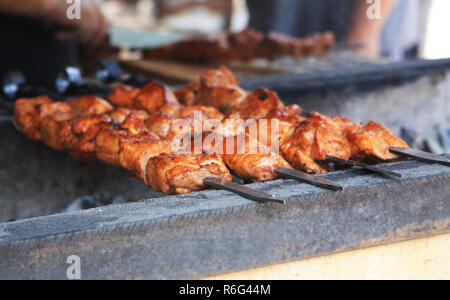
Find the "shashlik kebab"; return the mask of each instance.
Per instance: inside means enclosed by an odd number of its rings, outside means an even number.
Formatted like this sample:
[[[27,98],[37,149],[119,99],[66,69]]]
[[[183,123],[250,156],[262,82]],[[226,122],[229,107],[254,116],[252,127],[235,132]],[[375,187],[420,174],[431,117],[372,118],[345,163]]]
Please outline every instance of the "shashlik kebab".
[[[56,150],[67,148],[73,157],[78,160],[91,161],[95,155],[100,161],[127,169],[154,189],[168,193],[187,193],[205,188],[204,179],[211,177],[231,181],[231,175],[219,156],[213,155],[180,155],[172,154],[171,142],[161,139],[147,130],[142,122],[150,116],[142,111],[131,111],[126,109],[104,110],[106,114],[87,117],[81,115],[77,118],[75,113],[68,111],[67,103],[47,103],[39,106],[38,111],[46,110],[46,106],[57,107],[68,116],[64,118],[58,118],[59,112],[54,115],[47,115],[43,122],[34,122],[32,127],[41,132],[41,136],[45,136],[49,138],[42,141]],[[60,138],[70,132],[61,128],[74,128],[80,123],[86,125],[83,129],[84,135],[78,135],[78,131],[73,131],[70,139]],[[31,100],[18,100],[16,106],[18,113],[23,105],[29,105],[33,103],[41,103],[40,99]],[[17,124],[27,123],[17,113],[16,120]],[[53,127],[41,126],[50,119]],[[88,98],[81,98],[70,103],[84,102]],[[192,112],[192,108],[187,108],[184,113]],[[72,143],[65,143],[64,140],[70,140]],[[214,109],[206,109],[206,111],[214,111]]]
[[[220,67],[215,70],[210,70],[201,77],[199,82],[190,84],[176,93],[182,103],[192,105],[208,102],[210,98],[209,104],[221,109],[226,115],[224,122],[228,119],[277,119],[279,123],[280,148],[285,159],[296,169],[310,173],[319,174],[329,172],[327,157],[329,156],[360,161],[374,159],[385,161],[397,160],[401,157],[389,151],[389,147],[400,147],[409,148],[408,144],[398,137],[388,129],[380,124],[371,122],[364,126],[339,117],[330,118],[317,113],[304,112],[298,105],[285,106],[275,92],[264,89],[256,89],[250,93],[240,89],[231,72],[225,67]],[[224,96],[220,99],[208,96],[209,93],[215,95],[221,90]],[[230,93],[238,89],[239,93]],[[224,124],[224,129],[230,129]]]
[[[389,146],[408,146],[385,127],[371,122],[362,133],[363,126],[341,118],[329,118],[316,113],[311,114],[308,118],[302,116],[303,110],[295,105],[286,108],[274,92],[263,89],[257,89],[250,93],[240,89],[231,72],[224,67],[214,70],[208,70],[201,78],[199,82],[189,84],[188,86],[176,92],[177,97],[185,104],[192,105],[202,103],[210,103],[226,112],[226,117],[224,121],[241,118],[246,119],[254,118],[259,119],[266,118],[280,121],[279,135],[283,154],[292,164],[296,169],[312,173],[328,173],[328,161],[332,158],[339,158],[343,159],[358,158],[358,161],[364,158],[363,151],[372,150],[383,160],[389,160],[398,158],[387,150]],[[257,153],[246,154],[247,164],[240,165],[252,166],[247,161],[253,159],[259,162],[259,166],[252,168],[244,174],[240,172],[242,167],[236,172],[242,178],[255,181],[271,180],[277,177],[276,169],[290,165],[282,159],[271,159],[270,169],[263,163],[267,159],[261,159]],[[372,134],[374,130],[369,130],[369,126],[375,128],[385,137],[379,137],[377,142],[379,149],[365,149],[361,150],[347,139],[347,134],[352,133],[352,137],[367,134]],[[158,134],[167,138],[172,118],[166,115],[160,115],[153,119],[151,127],[164,128],[164,130],[159,130]],[[244,134],[235,128],[228,128],[227,124],[223,124],[221,133],[224,137],[224,141],[220,144],[226,145],[226,141]],[[386,175],[398,176],[398,174],[371,167],[364,165],[368,170],[381,172]],[[229,156],[224,155],[223,159],[231,169],[236,169]],[[270,137],[270,133],[261,135],[258,131],[257,138]],[[268,145],[267,141],[255,141],[260,145]],[[360,144],[364,147],[361,139],[356,139],[356,145]],[[231,136],[227,135],[226,131],[233,132]],[[385,153],[380,154],[380,149],[384,149]],[[198,136],[200,132],[195,132],[193,136]],[[246,160],[241,156],[239,162]],[[265,172],[255,170],[271,170]],[[133,101],[131,96],[128,101]],[[246,144],[252,143],[247,140]],[[238,156],[232,157],[236,160]],[[370,153],[366,156],[374,154]]]
[[[334,33],[328,32],[320,34],[315,34],[302,38],[297,38],[276,32],[272,32],[265,34],[249,28],[240,32],[218,37],[199,37],[170,44],[157,48],[145,50],[143,55],[147,58],[158,59],[166,59],[191,62],[217,61],[236,60],[247,61],[256,58],[261,58],[274,59],[283,56],[292,56],[298,58],[305,58],[311,56],[322,56],[328,53],[330,49],[336,44]]]
[[[69,147],[71,155],[86,160],[94,156],[105,162],[115,165],[122,165],[145,181],[147,177],[147,166],[152,158],[163,152],[170,152],[166,150],[168,142],[161,139],[146,128],[147,133],[142,135],[142,126],[149,118],[147,113],[142,111],[129,111],[123,108],[112,111],[113,107],[103,100],[93,97],[87,97],[67,103],[52,103],[50,99],[42,97],[33,101],[27,100],[16,102],[16,123],[19,129],[33,139],[41,139],[41,133],[47,144],[58,150]],[[214,104],[229,112],[228,119],[234,116],[259,118],[270,117],[279,119],[286,124],[286,134],[281,137],[284,155],[296,168],[317,173],[326,172],[317,161],[325,154],[334,153],[328,149],[320,151],[322,146],[341,151],[346,142],[341,133],[354,126],[358,127],[354,140],[367,148],[357,153],[381,153],[373,151],[369,142],[376,135],[371,135],[370,128],[363,128],[345,120],[322,117],[320,121],[308,120],[300,115],[301,109],[295,106],[285,107],[275,93],[261,89],[250,93],[239,88],[231,73],[223,67],[204,75],[200,83],[195,83],[176,93],[185,103],[187,98],[193,104],[202,103],[210,94]],[[198,109],[193,107],[183,108],[169,89],[161,85],[153,83],[141,90],[120,86],[109,96],[110,102],[133,109],[144,108],[150,113],[160,112],[154,118],[167,118],[171,114],[180,117]],[[260,154],[247,154],[243,150],[244,154],[228,155],[223,156],[229,167],[242,177],[255,181],[275,179],[277,168],[289,165],[283,159],[270,153],[261,158]],[[154,180],[145,182],[169,193],[183,193],[189,189],[168,188],[161,182],[155,183]],[[328,127],[338,128],[335,139],[329,139],[323,144],[318,140],[332,129]],[[220,119],[222,115],[213,106],[204,110]],[[379,139],[384,141],[386,136],[395,136],[382,128]],[[305,136],[310,143],[289,144],[288,140],[298,141]],[[180,155],[162,160],[166,163],[180,159]],[[109,158],[107,148],[102,149],[102,143],[114,149]],[[60,128],[75,128],[72,133],[79,138],[71,140],[71,130]],[[164,177],[166,181],[177,182],[176,176],[169,179]],[[116,142],[108,143],[108,135],[112,136]],[[141,125],[137,126],[130,118],[139,121]],[[150,151],[142,151],[147,147],[152,147]],[[189,159],[188,165],[192,167],[193,161]],[[225,138],[232,140],[237,135]],[[132,158],[128,160],[126,154],[130,154]],[[317,152],[319,156],[310,157]],[[74,116],[80,113],[80,119]],[[110,117],[114,122],[107,122]],[[202,188],[197,185],[194,190]],[[258,164],[250,164],[253,160]],[[110,115],[100,114],[110,112]],[[300,138],[295,137],[297,132]]]

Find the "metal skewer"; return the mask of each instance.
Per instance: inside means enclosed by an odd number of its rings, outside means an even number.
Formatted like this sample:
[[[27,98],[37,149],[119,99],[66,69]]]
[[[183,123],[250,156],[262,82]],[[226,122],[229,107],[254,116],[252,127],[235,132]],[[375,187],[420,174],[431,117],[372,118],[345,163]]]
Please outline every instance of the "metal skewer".
[[[392,153],[404,156],[418,160],[433,163],[441,164],[446,166],[450,166],[450,160],[444,157],[439,156],[431,153],[420,151],[415,149],[398,147],[392,147],[388,149],[392,152]]]
[[[345,188],[327,179],[315,176],[307,173],[286,168],[281,168],[276,171],[280,176],[300,181],[308,184],[327,189],[335,191],[342,190]]]
[[[326,159],[329,161],[346,165],[354,167],[358,167],[369,171],[387,176],[394,177],[403,177],[403,174],[386,170],[381,168],[358,162],[327,155]]]
[[[206,185],[220,189],[232,192],[241,196],[248,199],[258,202],[266,203],[270,202],[282,204],[286,204],[286,201],[278,199],[273,195],[268,194],[264,192],[247,187],[236,183],[223,180],[219,178],[207,178],[203,180]]]

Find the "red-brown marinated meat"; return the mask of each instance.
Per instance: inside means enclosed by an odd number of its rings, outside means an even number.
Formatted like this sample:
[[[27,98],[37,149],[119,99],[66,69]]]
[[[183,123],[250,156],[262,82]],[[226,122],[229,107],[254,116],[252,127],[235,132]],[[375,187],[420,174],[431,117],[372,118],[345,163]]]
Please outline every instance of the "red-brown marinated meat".
[[[248,28],[239,33],[231,33],[227,36],[211,37],[198,37],[188,40],[173,43],[157,48],[144,51],[144,56],[153,59],[163,59],[176,60],[194,63],[202,63],[210,61],[231,60],[241,60],[245,61],[257,58],[275,59],[281,56],[293,56],[299,58],[307,57],[312,55],[321,56],[329,52],[331,48],[335,45],[335,36],[330,32],[326,32],[322,34],[314,34],[302,39],[293,37],[277,32],[272,32],[266,35],[252,29]]]
[[[187,106],[191,106],[196,104],[197,100],[197,96],[199,92],[200,88],[200,82],[192,82],[183,88],[179,89],[180,90],[175,91],[175,94],[180,103]]]
[[[167,141],[162,140],[155,135],[147,135],[143,137],[124,137],[120,139],[119,164],[121,167],[128,170],[138,178],[145,182],[146,180],[146,167],[149,159],[164,153],[171,153],[171,143]]]
[[[107,98],[111,103],[120,108],[126,108],[133,109],[134,107],[134,100],[136,96],[140,93],[140,89],[131,86],[120,84],[115,88],[113,89]]]
[[[350,158],[352,154],[352,149],[350,144],[346,137],[339,131],[332,127],[322,122],[318,122],[313,120],[308,120],[297,127],[293,135],[285,139],[281,145],[281,149],[286,159],[295,168],[306,172],[319,174],[329,172],[327,164],[322,162],[326,160],[326,155],[334,156],[346,159]]]
[[[162,107],[168,105],[179,106],[179,103],[174,93],[166,86],[162,84],[154,82],[151,82],[143,87],[139,94],[135,97],[134,102],[134,107],[137,109],[141,109],[146,111],[149,113],[158,113]]]
[[[271,149],[265,145],[261,144],[258,140],[247,135],[243,136],[237,136],[226,139],[224,147],[225,151],[233,149],[232,153],[227,152],[223,155],[223,159],[227,166],[236,173],[239,177],[247,180],[256,182],[272,180],[277,178],[276,170],[283,167],[292,168],[286,160],[279,154],[271,151]]]
[[[14,123],[17,129],[25,134],[29,138],[37,141],[41,140],[40,129],[40,123],[36,118],[38,110],[41,105],[49,105],[54,103],[51,99],[45,96],[29,99],[19,99],[15,102],[14,119]],[[70,111],[70,107],[68,107],[68,111]]]
[[[163,192],[167,194],[184,194],[199,191],[205,188],[204,179],[211,177],[220,178],[228,181],[232,181],[232,176],[222,160],[219,156],[211,155],[183,155],[164,154],[150,159],[147,165],[147,178],[146,182],[149,183],[153,190]]]
[[[55,150],[61,151],[74,144],[76,139],[72,131],[71,125],[73,119],[77,118],[78,115],[72,112],[65,112],[61,113],[53,113],[42,120],[40,128],[41,136],[42,140],[46,145]]]
[[[240,88],[238,83],[229,69],[223,66],[216,69],[209,70],[203,73],[200,80],[200,88],[195,101],[196,105],[204,105],[213,106],[223,111],[238,104],[245,99],[247,92]]]
[[[138,115],[139,118],[143,119],[147,119],[151,116],[146,112],[141,110],[128,109],[122,108],[118,108],[108,114],[109,117],[117,123],[121,123],[124,122],[129,115],[132,114]]]
[[[348,133],[347,137],[351,143],[355,146],[358,151],[355,158],[361,158],[361,156],[365,156],[374,157],[386,161],[398,159],[399,157],[389,151],[389,147],[404,147],[409,148],[409,145],[404,141],[395,135],[392,131],[380,124],[373,122],[369,122],[364,128]]]
[[[283,108],[284,105],[275,92],[260,88],[261,89],[256,89],[245,98],[242,102],[238,104],[233,106],[228,112],[227,118],[232,119],[248,119],[252,118],[254,119],[267,118],[270,113]]]
[[[246,61],[255,58],[255,53],[258,53],[258,49],[260,48],[261,44],[265,39],[264,34],[250,28],[248,28],[239,33],[232,33],[228,36],[228,40],[229,48],[226,54],[226,60],[242,60]]]
[[[94,96],[86,95],[74,100],[68,101],[67,104],[71,106],[73,112],[82,116],[101,115],[109,112],[113,110],[114,108],[109,102],[103,99]]]

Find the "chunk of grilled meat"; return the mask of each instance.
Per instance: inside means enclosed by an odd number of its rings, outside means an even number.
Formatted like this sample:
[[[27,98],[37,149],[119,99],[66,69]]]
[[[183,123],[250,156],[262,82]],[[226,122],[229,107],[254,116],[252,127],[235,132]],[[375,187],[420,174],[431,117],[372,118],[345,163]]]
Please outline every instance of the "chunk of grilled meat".
[[[200,63],[198,62],[205,62],[211,60],[215,60],[223,57],[228,48],[227,40],[223,38],[209,37],[197,37],[190,39],[168,44],[158,48],[150,49],[144,51],[144,56],[148,58],[157,59],[166,59]]]
[[[119,166],[120,142],[121,138],[128,137],[128,132],[117,124],[108,123],[101,126],[95,140],[96,148],[96,158],[101,162],[110,165],[115,166]]]
[[[398,159],[399,157],[389,151],[389,147],[404,147],[409,148],[409,145],[404,141],[395,135],[392,131],[380,124],[373,122],[369,122],[365,127],[352,131],[347,134],[347,137],[351,143],[355,146],[357,151],[353,155],[356,159],[360,159],[363,157],[374,157],[381,160],[389,161]]]
[[[326,32],[322,34],[313,34],[306,37],[300,40],[296,44],[295,54],[294,55],[298,57],[307,57],[312,55],[319,56],[323,56],[327,54],[331,48],[335,46],[336,42],[335,35],[331,32]]]
[[[66,103],[71,107],[73,112],[81,116],[101,115],[109,112],[113,110],[114,108],[109,102],[101,98],[89,95],[86,95]]]
[[[276,92],[270,91],[266,89],[259,88],[248,94],[248,95],[244,100],[237,104],[232,106],[227,112],[227,118],[232,119],[248,119],[252,118],[254,119],[267,118],[270,113],[275,111],[284,107],[284,105],[278,96]]]
[[[207,133],[205,131],[201,144],[205,153],[220,155],[228,167],[237,175],[241,178],[246,180],[255,182],[272,180],[277,178],[276,170],[283,167],[292,168],[286,160],[276,152],[269,145],[261,143],[258,138],[249,134],[243,134],[236,136],[225,138],[217,132]]]
[[[108,115],[113,121],[117,123],[121,123],[125,121],[130,114],[133,114],[138,116],[139,118],[144,119],[148,119],[150,116],[147,112],[140,110],[122,108],[118,108],[113,111],[109,113],[108,114]]]
[[[194,136],[201,135],[204,130],[204,127],[212,127],[216,124],[220,125],[220,120],[221,122],[224,116],[214,107],[200,106],[192,106],[181,109],[174,117],[163,113],[151,115],[144,125],[150,131],[165,139],[170,140],[183,137],[186,135]],[[205,129],[210,130],[211,128]]]
[[[225,112],[227,109],[236,105],[246,98],[247,92],[240,88],[238,83],[229,69],[223,66],[216,69],[209,70],[203,73],[200,79],[200,87],[195,102],[196,105],[204,105],[213,106]]]
[[[98,134],[105,124],[109,124],[112,119],[105,115],[101,115],[97,116],[83,117],[75,120],[72,125],[72,134],[74,135],[75,139],[74,138],[75,143],[71,145],[64,145],[69,151],[69,153],[73,159],[77,162],[81,164],[92,164],[96,162],[96,138]]]
[[[303,115],[303,110],[300,106],[296,105],[291,105],[286,107],[280,108],[270,112],[268,116],[267,115],[268,120],[278,120],[278,133],[280,144],[293,134],[295,130],[298,125],[307,120]]]
[[[150,113],[158,113],[163,106],[169,105],[176,106],[180,106],[179,102],[174,93],[166,86],[162,84],[154,82],[151,82],[143,87],[139,93],[134,99],[134,108],[138,109],[142,109]]]
[[[60,102],[49,104],[41,105],[38,110],[35,116],[36,120],[36,124],[40,124],[40,132],[43,142],[50,147],[56,150],[63,150],[71,147],[71,153],[76,157],[84,157],[84,153],[89,152],[93,147],[92,143],[88,143],[89,139],[83,142],[83,135],[90,131],[91,127],[95,126],[100,122],[106,122],[110,119],[102,115],[114,109],[108,102],[100,98],[91,96],[84,96],[77,99],[66,102]],[[87,155],[89,158],[93,155]]]
[[[228,37],[228,42],[229,48],[224,59],[229,60],[240,60],[247,61],[255,58],[255,53],[259,53],[258,51],[261,45],[265,38],[264,34],[250,28],[247,28],[242,31],[238,33],[230,33]]]
[[[328,164],[324,162],[327,155],[348,159],[352,156],[352,148],[346,137],[338,130],[335,127],[329,126],[323,122],[319,122],[312,119],[308,119],[297,127],[293,135],[285,139],[281,145],[281,149],[287,161],[291,163],[294,168],[307,172],[318,174],[329,172]]]
[[[116,166],[120,166],[120,154],[121,146],[128,138],[134,138],[134,141],[146,139],[153,140],[159,140],[160,138],[156,135],[150,132],[145,126],[147,114],[130,113],[122,123],[112,122],[100,125],[96,134],[95,143],[95,153],[98,160],[104,163]]]
[[[129,171],[148,185],[146,173],[146,167],[150,158],[158,156],[164,153],[172,153],[171,144],[169,141],[162,140],[155,135],[148,134],[140,137],[124,137],[120,138],[119,163],[121,167]]]
[[[226,139],[224,149],[234,147],[234,152],[229,154],[225,153],[223,156],[224,161],[230,169],[234,171],[239,177],[247,180],[256,182],[272,180],[278,178],[276,170],[283,167],[292,168],[288,162],[279,154],[271,151],[272,149],[261,143],[256,139],[247,134],[244,136],[239,136],[228,138]]]
[[[152,158],[148,161],[146,174],[147,178],[146,182],[149,183],[153,190],[163,192],[167,194],[184,194],[199,191],[205,188],[204,179],[211,177],[220,178],[228,181],[232,181],[232,176],[220,157],[215,155],[185,155],[164,154]]]
[[[175,94],[180,103],[187,106],[192,106],[196,104],[197,102],[197,96],[199,92],[200,88],[200,82],[193,82],[180,89],[175,91]]]
[[[46,145],[55,150],[61,151],[74,144],[77,139],[72,131],[72,121],[79,116],[71,111],[69,112],[56,112],[44,118],[41,123],[40,128],[41,139]]]
[[[330,48],[335,45],[335,36],[330,32],[326,32],[322,34],[314,34],[302,39],[297,38],[276,32],[271,32],[266,35],[252,29],[248,28],[239,33],[232,33],[227,36],[213,37],[200,37],[173,43],[157,48],[144,51],[144,56],[148,58],[157,59],[167,59],[199,63],[211,61],[230,60],[241,60],[245,61],[257,58],[275,59],[281,56],[292,56],[300,58],[308,57],[312,55],[321,56],[329,52]]]
[[[107,98],[111,103],[118,107],[131,109],[135,108],[134,101],[134,100],[139,93],[140,93],[140,89],[130,86],[122,84],[119,84],[113,89]]]
[[[16,100],[15,105],[14,116],[13,121],[16,128],[23,133],[29,138],[37,141],[41,140],[40,127],[40,123],[42,120],[37,118],[40,106],[45,105],[49,105],[54,103],[51,99],[45,96],[29,99],[24,98]],[[68,112],[72,109],[68,106],[66,106],[64,111]],[[55,105],[58,107],[60,105]]]

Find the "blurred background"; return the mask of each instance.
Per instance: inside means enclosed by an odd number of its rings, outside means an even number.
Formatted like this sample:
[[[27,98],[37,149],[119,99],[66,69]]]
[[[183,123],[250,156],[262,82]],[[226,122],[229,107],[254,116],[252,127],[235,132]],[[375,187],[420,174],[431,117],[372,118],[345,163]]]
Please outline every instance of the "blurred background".
[[[81,5],[81,20],[68,20],[67,15],[68,3],[58,0],[0,0],[0,35],[3,46],[0,50],[0,77],[13,70],[21,70],[30,82],[48,85],[65,66],[83,66],[83,70],[88,71],[99,61],[106,58],[112,58],[127,62],[132,62],[142,57],[138,50],[152,48],[198,35],[222,35],[227,32],[239,32],[248,27],[265,33],[276,31],[297,37],[303,37],[309,34],[330,31],[337,37],[337,49],[343,49],[354,54],[351,60],[363,57],[366,61],[393,62],[419,58],[432,59],[450,57],[450,40],[445,38],[444,30],[450,27],[450,20],[447,16],[450,6],[450,0],[380,0],[369,3],[365,0],[147,0],[78,0]],[[299,72],[309,69],[308,60],[301,62],[281,59],[274,62],[256,61],[246,65],[251,71],[239,74],[242,64],[235,68],[238,76],[256,75],[282,71]],[[199,75],[194,68],[189,69],[190,76],[182,76],[176,69],[182,67],[156,61],[125,64],[136,72],[159,73],[165,78],[174,76],[176,80],[188,81]],[[368,12],[375,3],[380,3],[378,9],[379,18],[374,19],[368,18]],[[330,58],[335,63],[348,58]],[[314,61],[314,68],[320,67],[320,62]]]
[[[102,9],[112,25],[111,33],[114,44],[122,46],[139,47],[155,46],[178,39],[186,35],[199,34],[216,34],[228,29],[235,32],[240,31],[250,25],[253,28],[267,32],[273,30],[297,36],[329,30],[334,31],[341,41],[346,39],[346,35],[351,28],[358,0],[329,1],[291,0],[211,0],[99,0]],[[379,40],[381,47],[379,54],[394,60],[398,60],[418,57],[432,59],[450,57],[450,40],[443,37],[443,28],[450,28],[450,19],[446,16],[450,9],[450,2],[445,0],[395,0],[392,9],[387,14]]]

